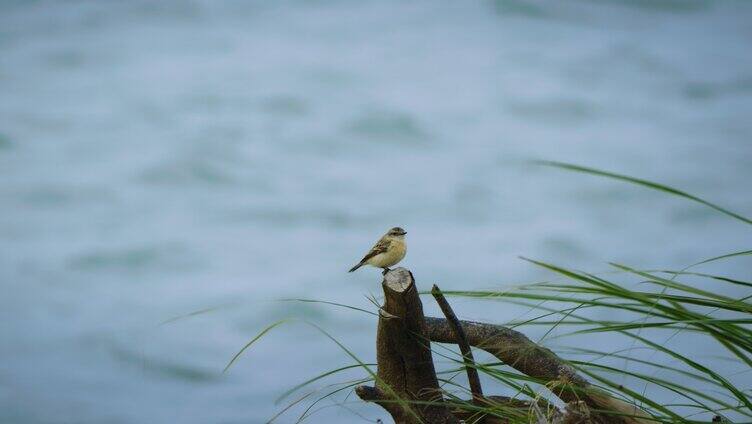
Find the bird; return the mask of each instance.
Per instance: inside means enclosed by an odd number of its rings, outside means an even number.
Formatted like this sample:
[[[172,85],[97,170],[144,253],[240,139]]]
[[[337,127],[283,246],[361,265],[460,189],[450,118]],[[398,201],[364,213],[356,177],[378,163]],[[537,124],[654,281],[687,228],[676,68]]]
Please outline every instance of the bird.
[[[389,272],[389,267],[396,264],[402,260],[406,253],[405,235],[408,233],[403,229],[399,227],[393,227],[377,242],[358,264],[351,268],[348,272],[352,272],[365,265],[370,265],[378,268],[382,268],[384,273]]]

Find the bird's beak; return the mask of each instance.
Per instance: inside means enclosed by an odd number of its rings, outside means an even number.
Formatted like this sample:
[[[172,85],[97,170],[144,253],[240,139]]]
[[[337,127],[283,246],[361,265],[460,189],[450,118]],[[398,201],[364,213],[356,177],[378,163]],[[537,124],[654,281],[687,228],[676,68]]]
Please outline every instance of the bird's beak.
[[[408,233],[405,231],[404,231],[400,234],[405,235]]]

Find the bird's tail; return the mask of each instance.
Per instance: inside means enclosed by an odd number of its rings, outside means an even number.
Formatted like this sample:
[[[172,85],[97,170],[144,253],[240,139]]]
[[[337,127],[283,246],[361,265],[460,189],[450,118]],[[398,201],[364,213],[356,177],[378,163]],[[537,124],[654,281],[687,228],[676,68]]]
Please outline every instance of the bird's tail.
[[[358,269],[359,268],[363,265],[363,262],[360,263],[351,268],[348,272],[352,272]]]

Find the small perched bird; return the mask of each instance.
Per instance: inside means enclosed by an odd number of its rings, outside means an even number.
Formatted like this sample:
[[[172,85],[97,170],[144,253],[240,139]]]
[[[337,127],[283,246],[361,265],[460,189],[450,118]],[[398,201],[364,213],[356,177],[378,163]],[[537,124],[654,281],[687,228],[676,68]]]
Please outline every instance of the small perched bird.
[[[406,253],[406,245],[404,236],[407,234],[405,230],[399,227],[394,227],[389,230],[373,247],[363,258],[359,263],[348,271],[353,272],[362,266],[367,264],[379,268],[383,268],[384,272],[388,271],[390,266],[395,265],[403,259]]]

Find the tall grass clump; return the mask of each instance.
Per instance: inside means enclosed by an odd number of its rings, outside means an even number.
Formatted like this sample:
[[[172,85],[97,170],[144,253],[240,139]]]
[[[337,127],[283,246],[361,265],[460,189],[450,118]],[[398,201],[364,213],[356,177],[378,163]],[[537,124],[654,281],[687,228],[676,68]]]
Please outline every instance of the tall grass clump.
[[[517,286],[504,290],[464,291],[444,291],[444,295],[474,299],[479,302],[500,302],[522,306],[528,311],[526,319],[501,323],[527,334],[544,332],[540,340],[590,381],[597,392],[643,410],[635,422],[677,423],[724,422],[752,423],[752,282],[702,271],[707,264],[735,260],[752,254],[752,249],[720,253],[714,257],[702,259],[681,269],[645,269],[636,264],[610,263],[610,272],[592,273],[538,259],[521,258],[551,274],[551,280]],[[470,413],[481,413],[519,423],[547,422],[547,408],[564,406],[555,396],[557,388],[521,374],[498,362],[478,363],[474,365],[485,380],[514,399],[525,400],[530,407],[525,410],[503,406],[481,406],[468,400],[470,391],[454,378],[463,372],[463,359],[452,347],[432,344],[434,357],[452,365],[438,372],[449,403]],[[304,387],[329,379],[344,371],[364,369],[363,378],[331,385],[290,402],[283,412],[295,404],[308,402],[308,407],[298,421],[309,418],[320,402],[377,378],[372,365],[356,357],[338,340],[325,333],[353,359],[353,363],[325,371],[293,388],[280,398],[287,399]],[[641,186],[703,205],[738,222],[740,231],[752,231],[752,220],[683,191],[646,180],[560,162],[540,162],[546,166],[603,177]],[[321,302],[368,312],[344,305]],[[736,297],[727,293],[743,293]]]

